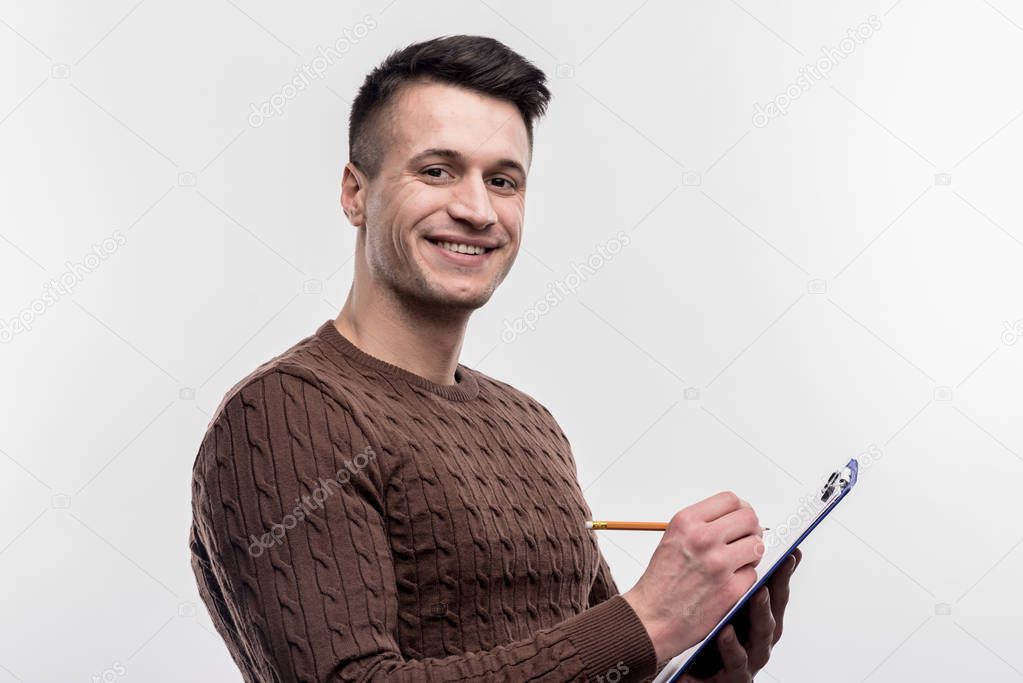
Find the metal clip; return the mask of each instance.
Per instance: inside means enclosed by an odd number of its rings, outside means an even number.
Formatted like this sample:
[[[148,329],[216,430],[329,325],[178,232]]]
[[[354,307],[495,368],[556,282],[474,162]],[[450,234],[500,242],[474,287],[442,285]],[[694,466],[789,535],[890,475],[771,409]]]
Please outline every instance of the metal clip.
[[[851,473],[848,467],[834,471],[829,477],[826,484],[821,488],[820,501],[826,503],[832,496],[836,489],[842,490],[848,486],[851,480]]]

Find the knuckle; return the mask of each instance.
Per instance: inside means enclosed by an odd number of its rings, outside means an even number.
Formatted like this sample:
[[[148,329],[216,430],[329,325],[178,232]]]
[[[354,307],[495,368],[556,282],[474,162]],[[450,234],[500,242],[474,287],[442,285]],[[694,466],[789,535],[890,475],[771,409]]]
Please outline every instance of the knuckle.
[[[695,549],[701,551],[709,549],[713,544],[713,535],[710,529],[705,524],[694,528],[690,529],[688,535],[690,542]]]
[[[733,507],[737,507],[741,504],[741,500],[737,494],[730,490],[726,490],[719,494],[722,498],[724,502]]]
[[[704,561],[704,568],[707,574],[714,576],[718,576],[723,574],[727,571],[727,567],[723,559],[719,555],[713,554],[707,557]]]
[[[669,525],[674,527],[683,528],[687,527],[692,519],[692,515],[691,508],[686,508],[676,512],[669,521]]]

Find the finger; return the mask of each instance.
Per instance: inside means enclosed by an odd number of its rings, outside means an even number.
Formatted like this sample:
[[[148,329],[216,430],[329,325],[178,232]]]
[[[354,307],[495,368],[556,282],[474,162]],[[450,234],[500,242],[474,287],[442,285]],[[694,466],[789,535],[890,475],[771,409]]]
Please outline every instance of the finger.
[[[780,587],[782,583],[788,584],[789,580],[793,573],[798,562],[797,558],[792,555],[789,555],[781,561],[776,571],[770,576],[769,583],[776,584]]]
[[[708,525],[715,535],[725,543],[729,543],[747,536],[753,536],[762,537],[762,529],[755,511],[750,507],[741,507],[719,518]]]
[[[794,568],[799,566],[802,559],[802,552],[799,548],[795,548],[792,554],[796,559],[796,564]]]
[[[775,621],[774,635],[772,642],[776,643],[780,640],[783,629],[784,614],[790,595],[790,585],[789,580],[797,562],[794,558],[790,557],[772,576],[769,582],[771,610]]]
[[[748,679],[747,653],[736,636],[733,626],[729,624],[719,632],[717,640],[719,650],[723,664],[723,671],[729,681],[735,680],[745,683]]]
[[[752,672],[758,671],[766,665],[769,659],[775,631],[775,618],[772,612],[770,590],[766,587],[761,587],[752,597],[749,603],[749,612],[750,626],[747,647],[748,665]]]
[[[735,493],[729,491],[725,491],[714,495],[695,505],[697,516],[701,521],[707,522],[711,522],[729,513],[744,507],[750,507],[748,503],[739,498]]]
[[[725,559],[729,567],[741,568],[747,565],[754,567],[760,563],[765,551],[765,545],[762,539],[756,536],[747,536],[743,538],[728,544],[724,546]]]

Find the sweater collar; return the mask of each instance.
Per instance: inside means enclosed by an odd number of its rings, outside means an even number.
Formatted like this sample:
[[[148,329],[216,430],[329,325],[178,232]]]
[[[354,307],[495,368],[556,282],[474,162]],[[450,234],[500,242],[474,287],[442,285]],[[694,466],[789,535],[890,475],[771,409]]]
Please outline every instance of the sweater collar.
[[[372,369],[383,375],[404,381],[413,386],[450,400],[465,401],[475,399],[479,392],[479,382],[475,372],[461,364],[457,365],[455,373],[456,384],[450,385],[442,385],[371,355],[360,349],[338,330],[332,319],[328,319],[316,330],[316,336],[327,342],[346,358]]]

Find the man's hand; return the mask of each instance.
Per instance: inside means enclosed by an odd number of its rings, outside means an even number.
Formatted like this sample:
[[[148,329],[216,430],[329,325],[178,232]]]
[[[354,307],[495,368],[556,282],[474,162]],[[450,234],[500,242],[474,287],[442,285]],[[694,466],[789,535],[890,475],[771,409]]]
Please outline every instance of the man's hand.
[[[758,518],[751,506],[732,492],[725,491],[681,510],[673,515],[646,569],[635,586],[623,595],[647,630],[658,661],[665,661],[701,641],[744,593],[754,585],[757,565],[762,559],[765,549]]]
[[[740,639],[731,623],[724,627],[717,636],[716,643],[721,663],[713,674],[703,677],[686,674],[680,680],[684,683],[752,683],[754,676],[768,663],[773,645],[778,642],[782,634],[784,614],[789,597],[789,579],[801,560],[802,552],[797,548],[770,578],[765,586],[758,590],[743,609],[748,611],[749,635]],[[693,664],[693,669],[701,670],[699,659],[704,659],[705,650]]]

